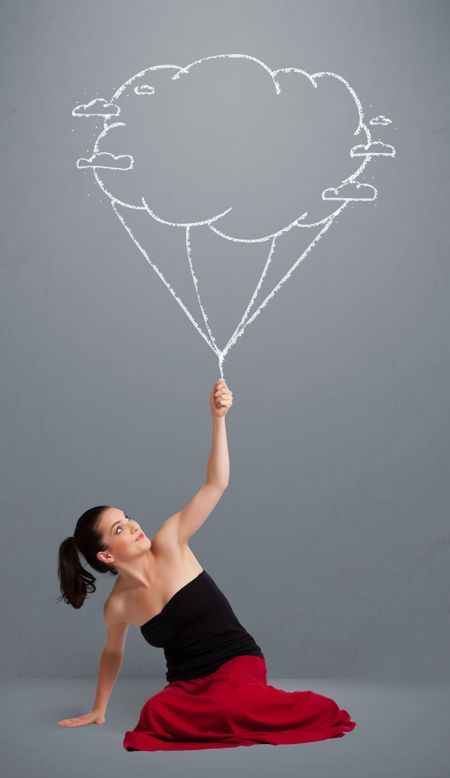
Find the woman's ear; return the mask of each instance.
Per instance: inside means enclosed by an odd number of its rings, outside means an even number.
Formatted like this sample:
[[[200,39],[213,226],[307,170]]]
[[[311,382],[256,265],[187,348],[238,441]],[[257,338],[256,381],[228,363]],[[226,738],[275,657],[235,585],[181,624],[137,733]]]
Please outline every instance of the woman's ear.
[[[97,553],[97,558],[103,563],[109,564],[110,562],[114,561],[114,559],[113,555],[108,552],[102,551]]]

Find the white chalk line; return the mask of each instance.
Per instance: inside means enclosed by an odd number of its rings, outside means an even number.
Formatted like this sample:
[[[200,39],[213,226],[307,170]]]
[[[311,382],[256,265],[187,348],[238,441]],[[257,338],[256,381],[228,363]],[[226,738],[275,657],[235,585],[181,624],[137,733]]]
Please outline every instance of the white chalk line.
[[[190,229],[189,225],[186,229],[186,249],[189,265],[189,267],[194,284],[194,286],[198,301],[203,317],[206,326],[212,342],[210,343],[218,356],[221,354],[220,350],[217,346],[216,342],[208,322],[208,317],[204,309],[202,304],[198,287],[198,280],[195,273],[191,257],[190,236]]]
[[[247,326],[252,323],[291,275],[296,268],[300,264],[330,227],[334,220],[335,216],[331,217],[298,258],[291,267],[258,307],[247,322],[247,318],[263,282],[269,266],[272,260],[276,242],[275,237],[272,241],[269,254],[251,300],[233,334],[224,348],[220,349],[217,345],[208,321],[208,317],[201,301],[197,280],[191,257],[190,234],[189,227],[186,231],[186,245],[190,271],[196,295],[210,338],[205,334],[184,303],[178,296],[157,266],[150,258],[146,251],[137,240],[113,202],[112,207],[117,216],[135,244],[171,293],[196,329],[218,358],[221,376],[224,380],[223,369],[223,364],[226,355],[232,346],[243,333]],[[338,213],[342,212],[348,203],[346,200],[338,209]]]
[[[115,203],[113,200],[112,205],[114,211],[135,244],[144,256],[147,261],[153,268],[159,277],[169,290],[181,307],[197,330],[211,348],[217,353],[213,345],[197,323],[194,318],[181,299],[179,298],[155,263],[153,263],[145,250],[137,240],[121,215],[115,207]]]

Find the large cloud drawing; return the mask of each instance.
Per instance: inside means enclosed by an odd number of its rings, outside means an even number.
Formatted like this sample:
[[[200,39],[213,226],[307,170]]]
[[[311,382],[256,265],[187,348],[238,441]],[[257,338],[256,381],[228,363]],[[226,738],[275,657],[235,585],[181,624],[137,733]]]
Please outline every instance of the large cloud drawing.
[[[298,68],[271,69],[261,61],[246,54],[221,54],[200,59],[186,66],[156,64],[132,76],[109,99],[99,98],[73,108],[73,118],[102,117],[104,125],[89,156],[76,161],[79,169],[89,169],[130,236],[218,358],[222,378],[224,358],[234,344],[348,204],[373,202],[378,195],[375,186],[360,180],[373,158],[395,156],[395,147],[372,135],[370,125],[388,126],[392,121],[381,114],[366,122],[363,106],[355,91],[343,77],[331,72],[308,73]],[[191,237],[193,228],[208,229],[219,239],[231,241],[243,250],[255,243],[268,245],[268,255],[252,297],[226,345],[218,347],[202,302],[192,260]],[[127,224],[127,213],[139,213],[167,227],[185,230],[187,258],[196,294],[207,332],[204,332]],[[294,230],[310,241],[294,264],[267,296],[267,270],[276,260],[275,246]],[[250,317],[251,308],[264,297]]]

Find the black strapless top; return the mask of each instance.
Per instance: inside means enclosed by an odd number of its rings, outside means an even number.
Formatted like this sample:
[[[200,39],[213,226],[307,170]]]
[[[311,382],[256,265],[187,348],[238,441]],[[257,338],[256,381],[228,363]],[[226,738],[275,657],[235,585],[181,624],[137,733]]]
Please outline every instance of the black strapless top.
[[[205,676],[213,672],[223,663],[236,656],[248,654],[264,657],[262,651],[253,638],[239,622],[228,600],[207,572],[203,570],[199,575],[175,593],[159,614],[140,627],[141,634],[150,645],[163,648],[166,661],[166,678],[168,682]]]

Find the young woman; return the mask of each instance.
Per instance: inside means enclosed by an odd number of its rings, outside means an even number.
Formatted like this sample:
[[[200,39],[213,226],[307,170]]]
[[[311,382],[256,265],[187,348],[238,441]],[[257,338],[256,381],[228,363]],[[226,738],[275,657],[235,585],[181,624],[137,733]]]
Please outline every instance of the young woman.
[[[94,570],[118,576],[103,608],[107,636],[100,661],[98,684],[92,710],[82,716],[58,721],[59,726],[78,726],[104,723],[107,705],[122,663],[126,634],[130,624],[137,626],[148,643],[164,649],[167,685],[144,704],[135,728],[126,732],[122,745],[127,751],[180,750],[230,747],[267,743],[275,745],[307,742],[339,737],[356,727],[356,722],[330,698],[311,691],[286,692],[267,684],[265,659],[260,647],[238,620],[228,600],[190,549],[188,541],[201,526],[217,504],[229,482],[229,463],[225,417],[233,402],[233,393],[222,380],[217,380],[210,393],[209,404],[212,417],[212,441],[205,483],[183,509],[166,520],[150,540],[138,521],[116,507],[97,506],[86,511],[77,521],[74,536],[63,541],[59,549],[59,574],[62,599],[76,608],[81,607],[88,592],[95,591],[95,577],[81,566],[78,550]]]

